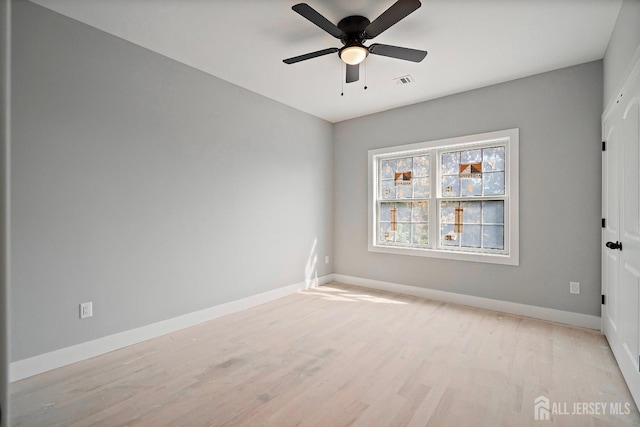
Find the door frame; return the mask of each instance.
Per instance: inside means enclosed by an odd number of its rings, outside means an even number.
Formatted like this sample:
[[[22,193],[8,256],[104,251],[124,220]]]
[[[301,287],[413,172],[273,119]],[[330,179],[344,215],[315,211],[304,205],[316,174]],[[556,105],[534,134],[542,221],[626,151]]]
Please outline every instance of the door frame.
[[[3,29],[0,33],[0,427],[9,425],[8,369],[9,363],[9,257],[9,210],[10,122],[10,78],[11,20],[11,0],[0,0],[0,25]]]

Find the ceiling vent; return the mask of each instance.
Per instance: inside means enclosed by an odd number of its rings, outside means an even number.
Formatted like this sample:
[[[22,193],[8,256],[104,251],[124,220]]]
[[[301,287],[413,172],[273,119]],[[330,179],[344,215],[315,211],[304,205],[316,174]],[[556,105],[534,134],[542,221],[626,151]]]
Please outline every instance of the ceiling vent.
[[[416,82],[415,81],[415,79],[410,75],[406,75],[404,76],[398,77],[393,79],[396,83],[397,84],[402,85],[412,83]]]

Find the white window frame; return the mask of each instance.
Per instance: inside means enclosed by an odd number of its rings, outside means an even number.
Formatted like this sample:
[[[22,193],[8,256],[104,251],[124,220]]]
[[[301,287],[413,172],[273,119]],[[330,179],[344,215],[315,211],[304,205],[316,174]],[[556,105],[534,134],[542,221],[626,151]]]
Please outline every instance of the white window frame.
[[[368,150],[368,250],[372,252],[417,256],[518,266],[519,264],[519,128],[404,145]],[[480,198],[491,199],[501,199],[505,200],[504,250],[483,251],[475,249],[440,246],[440,228],[439,201],[479,200],[477,198],[460,197],[456,198],[442,197],[440,181],[440,152],[459,150],[475,146],[486,146],[492,144],[505,146],[505,196],[489,196]],[[431,155],[430,184],[431,198],[429,202],[429,247],[418,247],[389,245],[379,242],[378,205],[379,162],[387,158],[400,156],[421,154],[428,150]]]

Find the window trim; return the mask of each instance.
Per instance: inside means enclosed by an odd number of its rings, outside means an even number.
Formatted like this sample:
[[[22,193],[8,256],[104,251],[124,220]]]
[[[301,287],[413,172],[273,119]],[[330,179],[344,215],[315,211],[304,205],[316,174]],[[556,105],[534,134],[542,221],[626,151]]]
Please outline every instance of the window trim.
[[[402,145],[368,150],[368,250],[372,252],[387,253],[399,255],[421,256],[435,258],[519,266],[519,128],[505,130]],[[442,150],[467,146],[484,145],[493,143],[506,144],[505,160],[505,223],[505,253],[491,253],[439,248],[439,238],[435,241],[430,240],[434,234],[431,230],[433,226],[439,231],[440,221],[437,216],[439,211],[439,201],[450,199],[441,197],[439,185],[434,185],[439,175],[438,167],[439,159],[431,159],[431,190],[433,197],[429,207],[430,248],[382,245],[377,240],[377,207],[378,165],[379,159],[402,155],[409,155],[427,149]],[[466,198],[451,198],[452,201],[461,200]]]

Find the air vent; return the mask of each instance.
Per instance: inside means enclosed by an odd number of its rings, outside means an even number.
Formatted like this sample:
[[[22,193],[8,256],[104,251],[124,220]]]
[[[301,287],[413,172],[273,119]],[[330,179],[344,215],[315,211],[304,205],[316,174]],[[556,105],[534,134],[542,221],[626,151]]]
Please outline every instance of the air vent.
[[[396,83],[397,84],[402,85],[412,83],[416,82],[415,81],[415,79],[410,75],[406,75],[404,76],[398,77],[393,79]]]

